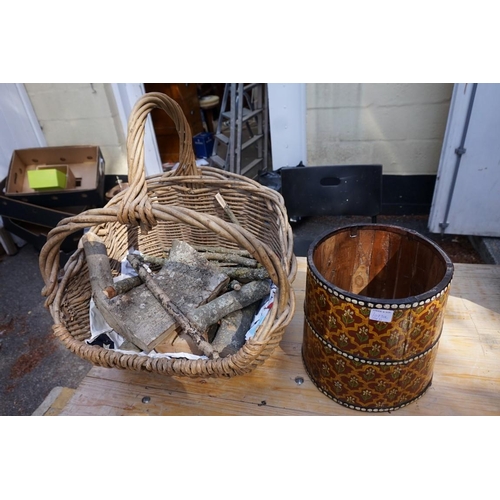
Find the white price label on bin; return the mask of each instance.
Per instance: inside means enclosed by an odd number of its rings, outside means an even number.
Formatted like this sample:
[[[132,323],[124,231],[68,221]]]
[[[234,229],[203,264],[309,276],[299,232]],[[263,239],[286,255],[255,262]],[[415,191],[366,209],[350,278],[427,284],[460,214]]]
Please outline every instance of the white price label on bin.
[[[371,309],[369,319],[382,322],[391,322],[392,320],[394,311],[392,310],[376,309]]]

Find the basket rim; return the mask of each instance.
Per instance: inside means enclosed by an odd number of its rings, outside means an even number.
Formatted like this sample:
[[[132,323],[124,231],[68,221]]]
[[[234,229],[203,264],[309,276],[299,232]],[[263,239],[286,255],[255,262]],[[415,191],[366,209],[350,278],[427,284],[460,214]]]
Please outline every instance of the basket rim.
[[[285,256],[280,258],[276,255],[270,257],[267,252],[274,253],[262,242],[255,237],[253,242],[260,246],[261,252],[253,255],[266,269],[271,265],[282,268],[277,275],[277,289],[275,301],[264,322],[259,328],[253,338],[248,340],[243,347],[228,360],[227,358],[194,360],[174,358],[155,358],[142,354],[123,354],[108,350],[100,347],[90,346],[83,340],[74,339],[64,319],[63,303],[66,298],[67,286],[81,271],[85,258],[81,248],[71,257],[64,269],[61,281],[49,305],[55,323],[54,327],[57,334],[74,352],[96,364],[120,367],[133,365],[148,370],[154,365],[164,373],[173,370],[189,376],[204,376],[209,374],[214,375],[220,371],[220,375],[245,374],[254,363],[260,364],[266,359],[279,342],[286,326],[291,321],[295,308],[295,297],[290,280],[296,269],[294,254],[287,273],[283,268]],[[123,226],[117,219],[91,228],[101,234],[108,224]],[[249,232],[226,221],[234,233]],[[270,258],[271,264],[262,260],[262,251]],[[183,209],[184,213],[193,212],[188,209]],[[208,216],[209,219],[219,219],[214,216]],[[72,276],[72,269],[77,269]],[[271,352],[266,353],[272,347]]]
[[[291,286],[297,271],[296,257],[293,253],[293,236],[288,220],[283,198],[281,194],[247,177],[209,167],[196,167],[190,129],[179,105],[165,94],[149,93],[138,100],[130,116],[127,138],[127,156],[129,171],[129,187],[115,196],[102,208],[91,209],[63,220],[49,232],[46,243],[40,252],[39,265],[45,284],[42,294],[54,320],[54,332],[72,351],[96,364],[103,366],[163,372],[172,375],[202,376],[207,375],[233,375],[247,372],[267,358],[278,343],[295,310],[295,295]],[[201,360],[153,358],[137,354],[121,354],[96,346],[91,346],[73,337],[61,320],[62,306],[68,282],[80,273],[85,263],[81,241],[78,249],[71,257],[60,276],[59,248],[68,235],[85,228],[95,231],[109,223],[114,223],[127,227],[138,227],[147,232],[160,220],[186,223],[214,231],[245,249],[267,269],[273,282],[278,286],[277,295],[270,312],[252,339],[248,340],[237,353],[225,358]],[[241,191],[253,195],[257,193],[273,206],[281,233],[278,242],[281,254],[277,255],[270,246],[261,241],[247,229],[208,213],[201,213],[183,206],[162,204],[154,200],[154,193],[163,187],[183,186],[194,191],[197,187],[205,189],[208,184]],[[149,113],[156,108],[162,108],[174,121],[180,138],[180,160],[178,169],[146,177],[144,169],[144,142],[145,124]]]

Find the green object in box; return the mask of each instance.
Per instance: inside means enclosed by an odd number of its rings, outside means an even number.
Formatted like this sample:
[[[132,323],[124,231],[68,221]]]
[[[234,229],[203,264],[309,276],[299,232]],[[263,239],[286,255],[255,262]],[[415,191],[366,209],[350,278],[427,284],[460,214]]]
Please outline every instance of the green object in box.
[[[31,170],[27,170],[29,187],[36,190],[59,189],[65,189],[67,182],[67,175],[61,170],[54,168],[53,169],[45,168],[46,169]]]

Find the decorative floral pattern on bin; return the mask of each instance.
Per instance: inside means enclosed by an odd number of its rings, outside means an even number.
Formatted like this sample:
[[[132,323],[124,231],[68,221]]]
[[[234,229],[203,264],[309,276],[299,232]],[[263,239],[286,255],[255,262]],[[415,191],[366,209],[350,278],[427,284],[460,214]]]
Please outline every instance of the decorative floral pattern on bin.
[[[303,356],[306,369],[310,377],[320,390],[338,403],[355,410],[379,412],[394,410],[406,405],[421,396],[431,384],[434,362],[437,351],[437,345],[425,353],[407,363],[397,364],[393,362],[376,364],[363,362],[335,351],[312,330],[306,318],[304,327]]]
[[[422,304],[418,303],[392,308],[393,315],[391,322],[376,321],[369,318],[370,312],[376,305],[369,302],[344,295],[337,290],[330,289],[314,277],[308,268],[306,285],[305,308],[305,315],[314,329],[319,335],[338,349],[366,359],[404,360],[426,351],[436,343],[441,332],[448,293],[447,288]]]
[[[399,300],[390,305],[369,302],[371,299],[347,294],[316,278],[308,267],[306,284],[304,334],[302,354],[308,374],[321,391],[342,405],[362,411],[386,411],[402,407],[421,396],[431,384],[435,357],[442,328],[449,289],[449,284],[428,299],[412,303]],[[390,321],[370,320],[370,312],[374,309],[393,311]]]

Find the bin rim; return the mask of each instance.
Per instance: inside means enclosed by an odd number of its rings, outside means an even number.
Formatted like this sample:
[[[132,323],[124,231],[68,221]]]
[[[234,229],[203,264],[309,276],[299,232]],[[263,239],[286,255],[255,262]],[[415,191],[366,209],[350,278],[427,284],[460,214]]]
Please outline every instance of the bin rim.
[[[307,263],[312,278],[326,290],[342,300],[370,308],[385,309],[407,309],[419,307],[429,303],[446,292],[450,286],[453,277],[454,269],[453,263],[447,254],[433,241],[417,231],[394,225],[375,223],[356,223],[342,226],[332,230],[326,230],[313,240],[307,252]],[[420,294],[396,299],[386,299],[366,296],[354,293],[339,287],[324,278],[315,265],[313,257],[314,251],[320,243],[337,233],[351,229],[361,230],[367,228],[375,228],[412,236],[414,239],[424,242],[438,252],[447,267],[442,279],[430,289]]]

